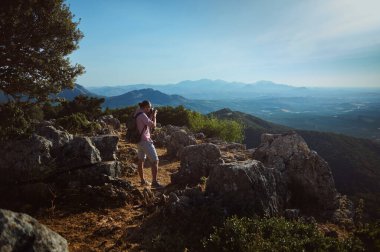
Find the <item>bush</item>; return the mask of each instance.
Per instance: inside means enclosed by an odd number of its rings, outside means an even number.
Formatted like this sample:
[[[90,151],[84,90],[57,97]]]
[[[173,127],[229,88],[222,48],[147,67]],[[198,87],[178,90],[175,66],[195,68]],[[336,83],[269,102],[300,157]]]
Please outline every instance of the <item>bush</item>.
[[[196,132],[203,132],[206,136],[211,137],[215,137],[220,138],[226,141],[240,142],[244,139],[244,135],[243,126],[241,123],[231,120],[221,120],[214,117],[208,117],[196,112],[189,112],[189,128]]]
[[[76,113],[66,116],[65,116],[56,120],[56,125],[57,125],[62,127],[71,133],[75,134],[82,133],[87,133],[91,134],[100,129],[100,125],[96,123],[88,121],[85,115],[81,113]]]
[[[316,224],[305,223],[298,221],[288,221],[282,218],[258,219],[232,217],[227,219],[222,227],[216,228],[208,238],[203,240],[204,247],[206,251],[286,251],[347,251],[349,244],[341,241],[336,238],[326,237],[318,230]]]
[[[182,106],[172,107],[168,106],[158,107],[158,122],[162,125],[168,125],[168,124],[176,126],[185,126],[189,127],[190,123],[189,119],[189,115],[191,111]]]
[[[0,106],[0,140],[7,140],[13,138],[19,137],[30,134],[32,132],[30,120],[26,115],[21,107],[13,102],[2,104]]]
[[[88,119],[93,120],[97,118],[102,115],[101,105],[104,101],[104,98],[96,98],[79,95],[79,96],[75,97],[74,100],[70,101],[63,101],[61,104],[60,108],[56,108],[59,110],[58,115],[58,117],[63,117],[78,113],[84,114]]]
[[[106,108],[106,109],[104,112],[104,114],[108,115],[112,115],[116,118],[122,123],[126,123],[128,117],[133,113],[134,113],[137,108],[135,107],[137,106],[131,106],[129,107],[113,109]]]
[[[380,251],[380,220],[375,223],[365,224],[363,227],[355,231],[351,240],[352,245],[351,246],[351,251]]]

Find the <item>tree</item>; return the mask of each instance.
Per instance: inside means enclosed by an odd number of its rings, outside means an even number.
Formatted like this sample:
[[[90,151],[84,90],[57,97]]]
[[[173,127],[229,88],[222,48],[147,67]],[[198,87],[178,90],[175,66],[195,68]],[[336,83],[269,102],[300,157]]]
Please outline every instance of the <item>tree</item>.
[[[76,97],[75,97],[73,101],[64,101],[61,103],[62,107],[62,110],[58,113],[58,117],[62,117],[77,113],[81,113],[85,115],[88,119],[93,120],[98,117],[102,114],[101,105],[105,100],[104,98],[100,98],[90,97],[80,95]]]
[[[42,102],[46,101],[51,93],[59,93],[62,89],[69,88],[73,88],[76,77],[84,72],[84,68],[80,64],[71,65],[68,55],[78,48],[79,41],[83,36],[82,32],[78,29],[79,22],[73,22],[74,15],[70,11],[64,0],[2,0],[0,11],[0,90],[13,98],[16,102],[20,101],[21,97],[26,97],[37,102]]]

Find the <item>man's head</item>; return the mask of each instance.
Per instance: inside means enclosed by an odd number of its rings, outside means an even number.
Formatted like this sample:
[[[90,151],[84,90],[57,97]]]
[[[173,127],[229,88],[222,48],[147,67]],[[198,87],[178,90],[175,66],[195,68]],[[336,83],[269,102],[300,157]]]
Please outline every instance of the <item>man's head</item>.
[[[139,103],[139,107],[144,110],[145,113],[149,113],[149,111],[150,111],[152,107],[151,103],[147,100],[142,101],[144,102]]]

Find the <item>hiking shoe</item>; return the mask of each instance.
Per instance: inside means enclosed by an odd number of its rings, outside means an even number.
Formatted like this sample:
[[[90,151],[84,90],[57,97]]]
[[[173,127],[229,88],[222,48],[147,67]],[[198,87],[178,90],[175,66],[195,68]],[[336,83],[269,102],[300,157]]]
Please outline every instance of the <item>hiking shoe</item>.
[[[156,181],[153,181],[151,187],[159,189],[162,188],[163,188],[165,187]]]
[[[143,186],[149,186],[152,184],[150,182],[144,179],[144,180],[140,182],[140,185]]]

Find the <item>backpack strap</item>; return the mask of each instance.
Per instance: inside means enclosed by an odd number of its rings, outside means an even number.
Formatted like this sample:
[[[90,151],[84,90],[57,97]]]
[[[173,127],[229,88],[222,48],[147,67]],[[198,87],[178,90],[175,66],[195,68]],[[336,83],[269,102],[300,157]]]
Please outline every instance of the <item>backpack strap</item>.
[[[141,133],[140,134],[139,140],[140,139],[141,140],[142,135],[145,130],[147,129],[147,125],[145,125]],[[138,112],[134,117],[135,121],[136,120],[138,116],[144,113],[145,112]]]
[[[137,119],[138,116],[144,113],[145,112],[138,112],[134,117],[134,119]]]

